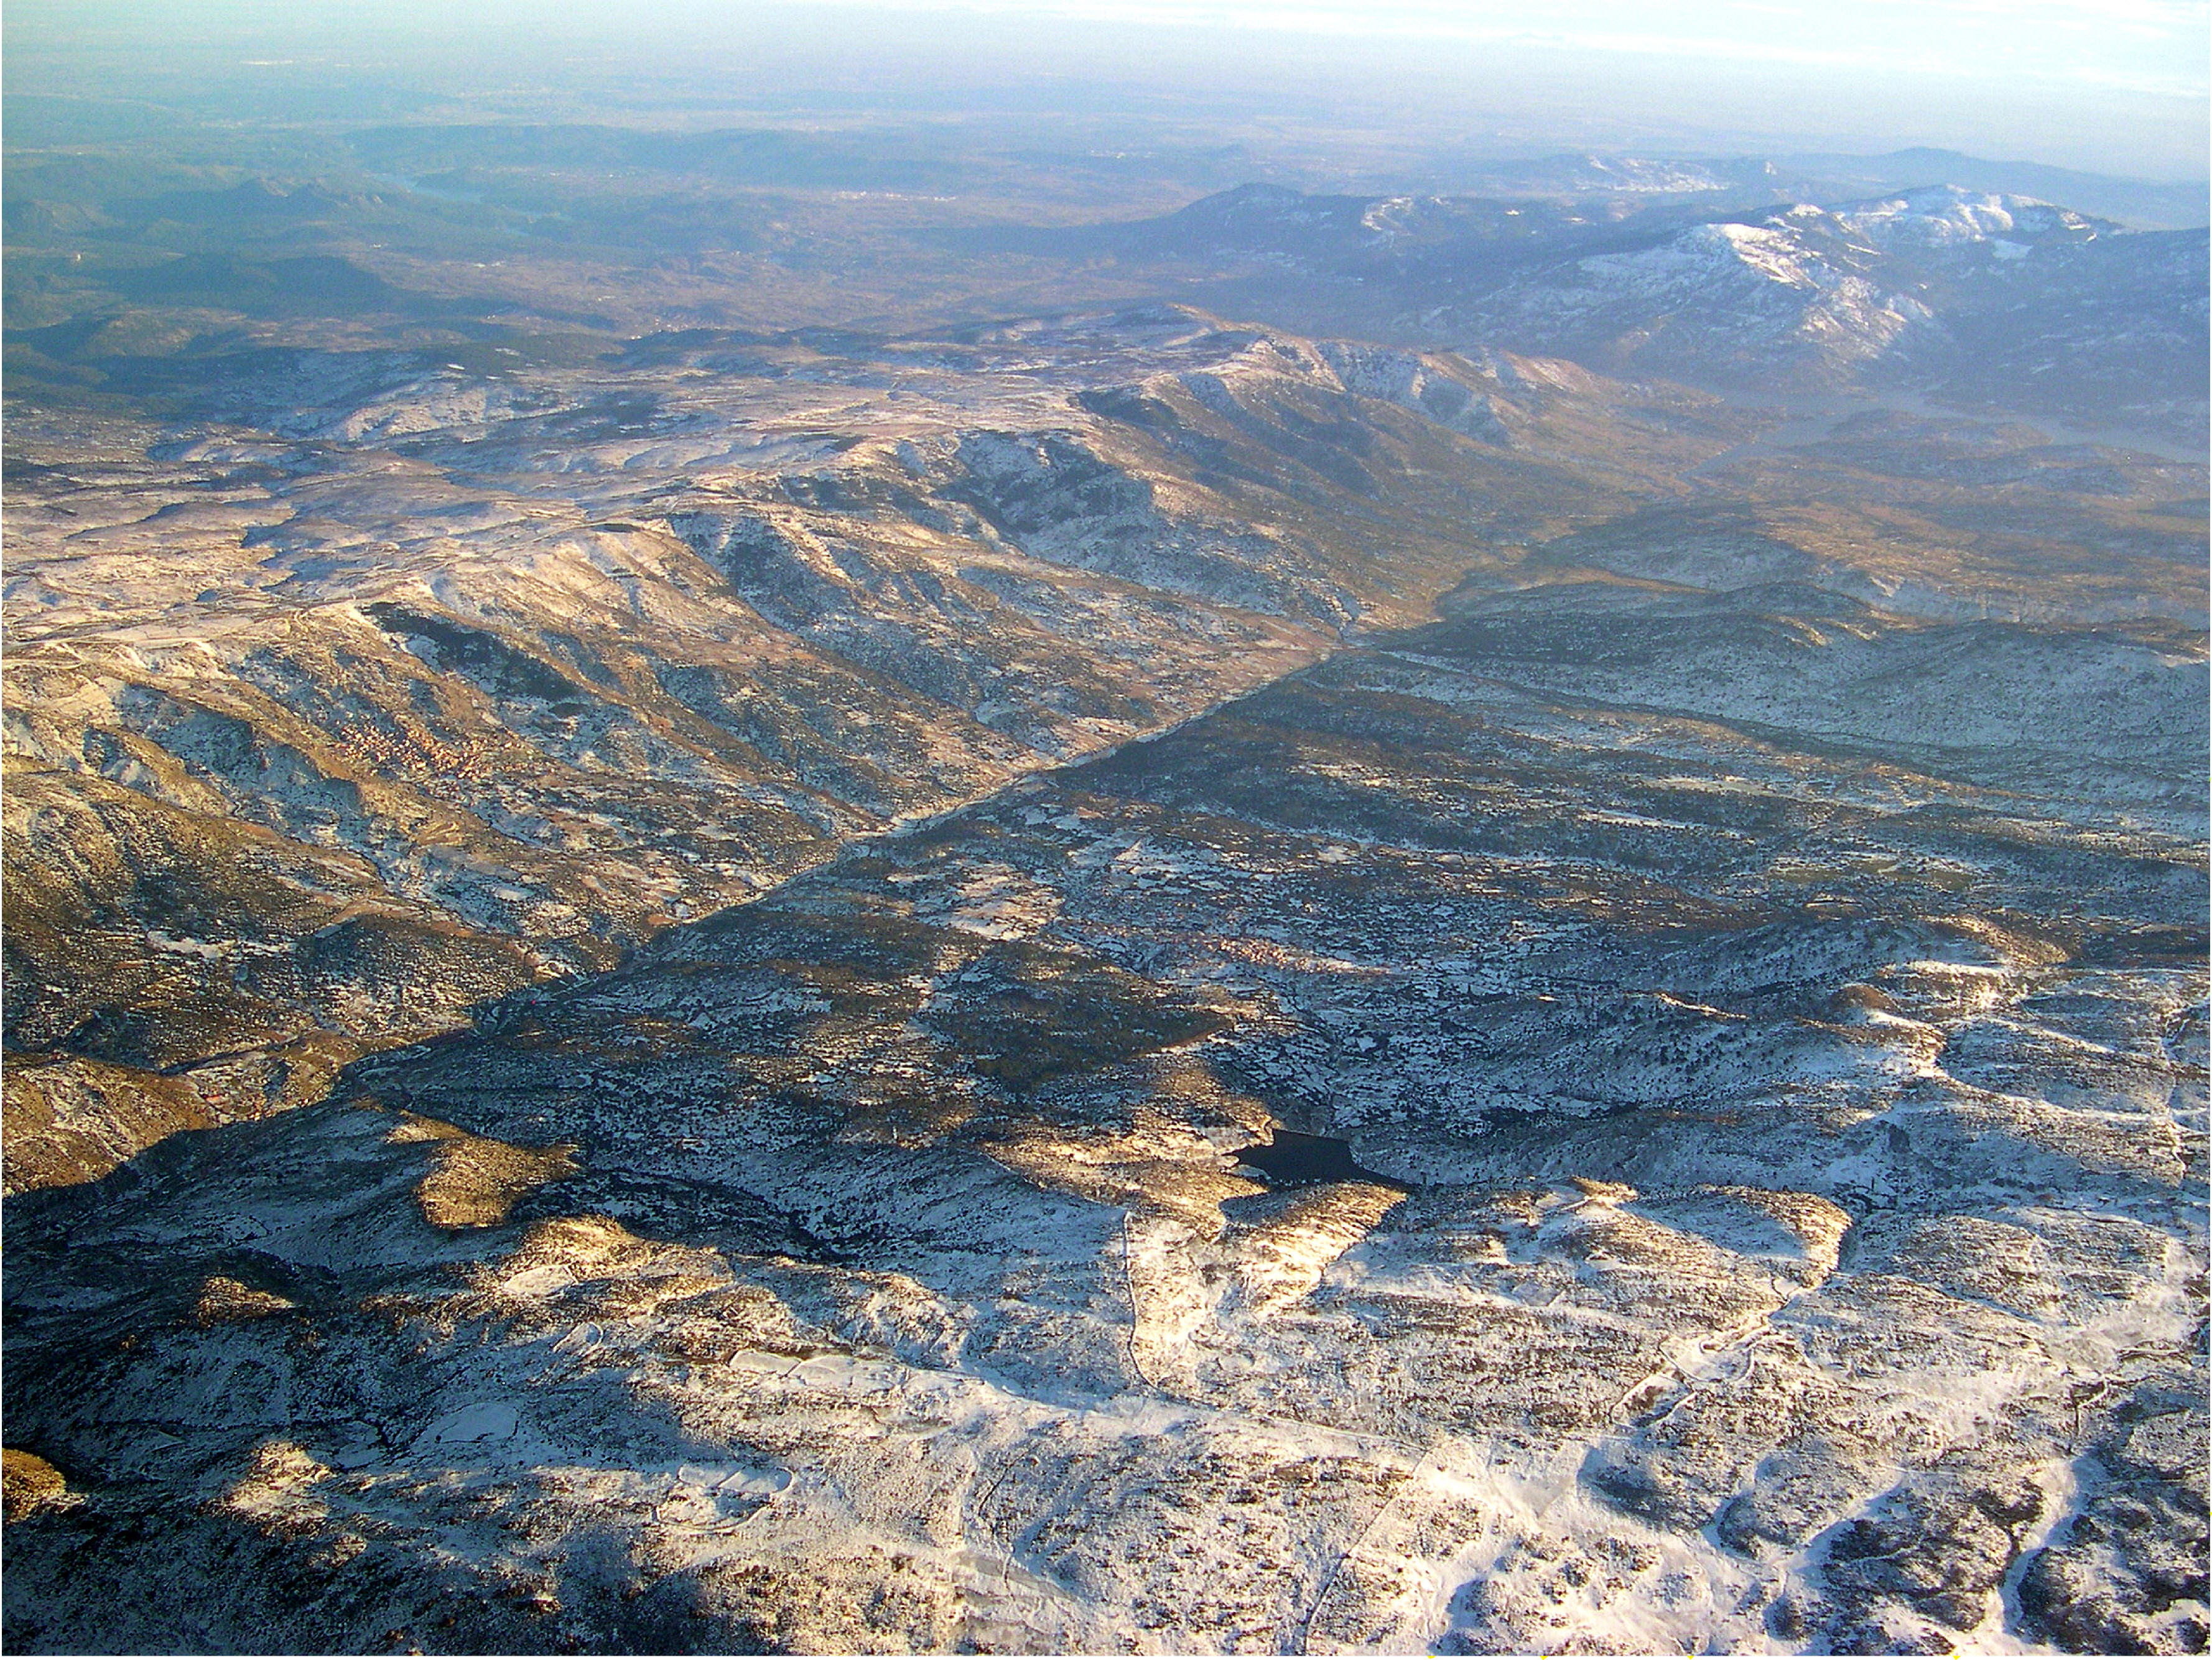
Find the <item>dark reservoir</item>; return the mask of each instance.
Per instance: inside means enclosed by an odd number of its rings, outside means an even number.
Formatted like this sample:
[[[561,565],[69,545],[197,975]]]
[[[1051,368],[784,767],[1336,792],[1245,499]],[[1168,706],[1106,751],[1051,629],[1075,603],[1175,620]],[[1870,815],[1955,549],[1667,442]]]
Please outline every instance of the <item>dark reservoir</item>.
[[[1277,1129],[1271,1142],[1253,1144],[1237,1151],[1238,1163],[1261,1174],[1273,1186],[1284,1187],[1338,1182],[1366,1182],[1401,1188],[1406,1184],[1364,1168],[1353,1158],[1349,1143],[1344,1140]]]

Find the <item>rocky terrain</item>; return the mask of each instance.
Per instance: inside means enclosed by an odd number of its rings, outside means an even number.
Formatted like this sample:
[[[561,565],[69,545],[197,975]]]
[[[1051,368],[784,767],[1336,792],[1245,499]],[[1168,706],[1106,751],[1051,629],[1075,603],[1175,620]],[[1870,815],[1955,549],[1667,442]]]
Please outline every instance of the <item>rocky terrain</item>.
[[[937,182],[944,156],[822,138],[421,124],[288,138],[377,172],[127,179],[129,145],[35,150],[9,289],[6,725],[6,1642],[19,1651],[2202,1652],[2206,1647],[2206,475],[2184,436],[2202,414],[2203,234],[2136,232],[1977,187],[1698,207],[1783,173],[1622,161],[1530,165],[1522,197],[1376,198],[1267,187],[1052,228],[1006,207],[893,232],[839,192]]]
[[[20,438],[10,565],[8,1021],[17,1049],[47,1057],[10,1069],[10,1186],[98,1174],[161,1131],[310,1100],[362,1046],[435,1029],[518,986],[607,966],[669,923],[754,897],[855,838],[945,810],[1034,769],[1167,725],[1288,672],[1358,630],[1408,621],[1484,550],[1630,500],[1686,453],[1659,400],[1624,426],[1591,378],[1535,362],[1462,361],[1277,338],[1171,308],[944,342],[848,341],[835,358],[805,343],[649,337],[589,375],[291,356],[221,394],[233,417],[216,435],[89,457],[59,439]],[[123,1089],[128,1068],[142,1104],[113,1122],[94,1104]]]

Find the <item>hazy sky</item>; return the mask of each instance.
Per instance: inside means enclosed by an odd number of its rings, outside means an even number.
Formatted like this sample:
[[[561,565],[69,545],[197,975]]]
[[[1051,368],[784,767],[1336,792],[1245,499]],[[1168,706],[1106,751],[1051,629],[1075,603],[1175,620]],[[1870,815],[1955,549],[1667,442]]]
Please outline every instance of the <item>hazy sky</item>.
[[[364,46],[424,59],[434,51],[449,87],[518,80],[527,61],[590,42],[567,62],[616,94],[635,69],[694,73],[699,98],[805,100],[820,88],[909,108],[939,95],[1017,102],[1178,100],[1194,110],[1213,94],[1305,120],[1340,110],[1355,121],[1459,119],[1468,131],[1515,143],[1705,151],[1826,148],[1869,150],[1926,144],[2141,176],[2188,179],[2205,176],[2211,0],[9,0],[4,13],[10,92],[94,88],[128,58],[180,88],[189,64],[220,68],[315,54],[336,70],[364,70]]]
[[[2207,125],[2212,113],[2212,4],[2206,0],[878,0],[882,7],[920,15],[983,16],[1236,35],[1287,44],[1302,40],[1341,54],[1348,75],[1370,53],[1409,64],[1424,45],[1435,48],[1437,71],[1495,64],[1500,80],[1532,71],[1560,95],[1562,116],[1607,110],[1638,119],[1656,135],[1672,118],[1686,140],[1705,132],[1877,148],[1928,143],[2103,170],[2189,179],[2207,173]],[[1477,80],[1468,90],[1477,100],[1495,89]]]
[[[2208,85],[2208,46],[2212,46],[2212,8],[2201,0],[1829,0],[1812,4],[1758,0],[1685,0],[1661,5],[1644,0],[1382,0],[1382,4],[1331,0],[890,0],[908,9],[1008,13],[1118,21],[1189,24],[1369,38],[1382,35],[1567,47],[1607,52],[1686,58],[1711,63],[1851,70],[1875,75],[1899,69],[1983,80],[2008,77],[2152,94],[2203,95]]]

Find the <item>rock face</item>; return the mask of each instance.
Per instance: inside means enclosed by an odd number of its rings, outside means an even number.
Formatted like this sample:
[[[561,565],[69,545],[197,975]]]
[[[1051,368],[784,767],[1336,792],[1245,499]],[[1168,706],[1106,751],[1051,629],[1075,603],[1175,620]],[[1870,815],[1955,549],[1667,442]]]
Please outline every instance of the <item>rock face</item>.
[[[1551,362],[1310,341],[1155,309],[926,340],[642,338],[582,376],[294,357],[231,389],[222,432],[38,474],[10,508],[8,1641],[21,1650],[1946,1651],[1963,1646],[2184,1652],[2205,1647],[2204,729],[2201,471],[1860,404],[1796,422]]]

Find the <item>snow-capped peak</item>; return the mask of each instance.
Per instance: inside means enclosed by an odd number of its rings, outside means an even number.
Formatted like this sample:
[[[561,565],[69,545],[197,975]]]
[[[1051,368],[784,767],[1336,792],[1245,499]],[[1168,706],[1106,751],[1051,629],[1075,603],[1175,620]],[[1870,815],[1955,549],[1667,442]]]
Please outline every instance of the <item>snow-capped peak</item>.
[[[1910,242],[1929,246],[1960,244],[1996,239],[2088,240],[2096,234],[2096,223],[2085,216],[2031,198],[1943,185],[1910,191],[1883,198],[1845,205],[1834,210],[1836,221],[1851,234],[1879,242]]]

